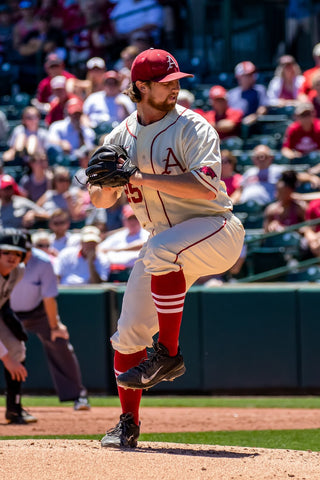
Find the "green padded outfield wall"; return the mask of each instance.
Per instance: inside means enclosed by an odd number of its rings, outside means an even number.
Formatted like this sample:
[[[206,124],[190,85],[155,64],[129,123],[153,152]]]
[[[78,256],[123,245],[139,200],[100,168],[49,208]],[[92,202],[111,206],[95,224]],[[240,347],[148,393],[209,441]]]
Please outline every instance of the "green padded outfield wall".
[[[301,321],[301,329],[300,333],[301,345],[301,385],[302,389],[316,389],[320,391],[320,284],[313,284],[315,285],[304,286],[299,289],[299,314]]]
[[[216,288],[203,290],[201,294],[201,309],[203,348],[202,366],[203,382],[203,390],[213,392],[219,390],[225,391],[242,390],[252,391],[297,388],[299,380],[297,340],[298,342],[296,297],[297,293],[294,288],[274,285],[270,286],[248,285]]]
[[[320,284],[267,284],[229,285],[208,289],[195,286],[188,292],[181,330],[180,342],[187,369],[186,375],[172,382],[165,382],[152,389],[150,393],[258,393],[274,393],[278,391],[300,393],[320,391],[320,327],[319,310]],[[81,288],[60,287],[58,300],[61,319],[68,326],[71,340],[79,360],[83,376],[83,383],[91,392],[116,393],[113,369],[113,352],[109,339],[115,329],[125,287],[119,285],[105,284]],[[27,365],[29,376],[24,386],[26,393],[54,391],[41,343],[35,336],[31,335],[27,345]],[[3,375],[0,375],[0,388],[4,388]]]

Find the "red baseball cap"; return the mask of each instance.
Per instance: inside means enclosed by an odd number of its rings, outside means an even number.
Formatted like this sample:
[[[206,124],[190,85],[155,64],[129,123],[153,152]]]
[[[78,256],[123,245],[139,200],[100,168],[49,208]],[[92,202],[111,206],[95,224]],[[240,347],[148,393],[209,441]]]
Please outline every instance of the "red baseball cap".
[[[2,190],[6,188],[11,186],[15,195],[21,195],[21,193],[17,184],[13,177],[7,174],[4,174],[0,175],[0,190]]]
[[[256,68],[254,64],[250,61],[243,61],[236,65],[235,70],[235,76],[238,76],[250,74],[255,72],[256,70]]]
[[[166,82],[187,77],[193,77],[194,75],[186,73],[180,72],[179,66],[176,60],[169,52],[159,49],[151,48],[140,53],[135,59],[132,65],[131,72],[132,83],[138,80],[143,81]]]
[[[219,85],[212,86],[209,92],[209,97],[212,99],[221,98],[226,99],[227,97],[227,92],[225,88]]]
[[[82,113],[83,109],[83,103],[81,99],[75,98],[71,98],[67,103],[67,111],[68,115],[71,115],[77,112]]]

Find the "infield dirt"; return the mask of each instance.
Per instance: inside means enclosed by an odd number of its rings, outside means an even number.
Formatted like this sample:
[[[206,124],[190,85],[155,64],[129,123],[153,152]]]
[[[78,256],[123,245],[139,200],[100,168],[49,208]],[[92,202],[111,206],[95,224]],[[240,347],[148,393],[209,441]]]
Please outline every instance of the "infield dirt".
[[[7,480],[105,480],[109,479],[152,480],[275,480],[293,479],[298,480],[320,480],[320,452],[262,449],[257,448],[139,442],[138,448],[134,450],[102,449],[98,440],[33,440],[4,440],[0,442],[0,478]],[[141,413],[142,433],[159,432],[282,429],[295,429],[320,428],[320,409],[192,408],[157,408],[143,407]],[[4,424],[4,408],[0,408],[0,436],[30,435],[97,434],[103,435],[106,429],[116,425],[120,413],[118,408],[108,407],[94,407],[88,412],[76,412],[70,407],[41,407],[29,409],[38,419],[37,423],[24,426],[8,425]]]

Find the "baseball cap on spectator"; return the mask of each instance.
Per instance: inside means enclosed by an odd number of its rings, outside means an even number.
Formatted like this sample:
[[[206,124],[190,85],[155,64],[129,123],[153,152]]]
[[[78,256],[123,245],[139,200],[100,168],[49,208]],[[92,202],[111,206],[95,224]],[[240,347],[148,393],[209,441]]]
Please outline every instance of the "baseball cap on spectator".
[[[67,102],[66,106],[68,115],[71,115],[75,113],[82,113],[83,109],[83,103],[81,99],[76,98],[72,98]]]
[[[312,103],[306,102],[302,102],[298,104],[295,109],[295,115],[301,115],[304,113],[308,112],[312,112],[314,111],[314,107]]]
[[[226,99],[227,97],[227,92],[225,88],[219,85],[214,85],[216,86],[211,87],[209,91],[209,96],[211,99],[215,99],[219,98]]]
[[[66,84],[66,77],[62,76],[63,75],[59,75],[54,77],[53,77],[50,82],[50,85],[52,89],[54,89],[65,88]]]
[[[97,227],[93,226],[86,226],[81,229],[80,235],[80,239],[82,243],[91,242],[99,243],[101,242],[100,231]]]
[[[317,43],[314,47],[312,52],[314,57],[320,56],[320,43]]]
[[[289,55],[284,55],[279,58],[279,65],[287,65],[296,63],[295,58],[293,56]]]
[[[105,69],[106,65],[104,60],[102,58],[98,57],[93,57],[89,59],[86,64],[87,69],[91,70],[92,69],[94,68]]]
[[[12,187],[15,195],[21,195],[21,193],[17,184],[13,177],[7,174],[4,174],[0,175],[0,190],[2,190],[8,187]]]
[[[247,75],[255,72],[256,70],[256,68],[254,64],[250,61],[244,61],[237,64],[234,71],[235,72],[235,76]]]
[[[170,53],[164,50],[151,48],[144,51],[137,56],[132,64],[131,75],[132,83],[138,80],[142,81],[167,82],[193,76],[192,74],[185,73],[180,71],[177,61]]]
[[[48,66],[56,65],[60,65],[64,62],[63,61],[56,53],[52,53],[48,54],[45,61],[45,65]]]
[[[122,218],[125,219],[131,218],[136,216],[133,210],[129,204],[127,204],[123,206],[122,211]]]
[[[110,70],[106,72],[104,76],[104,80],[113,79],[117,80],[119,83],[120,81],[119,73],[114,70]]]

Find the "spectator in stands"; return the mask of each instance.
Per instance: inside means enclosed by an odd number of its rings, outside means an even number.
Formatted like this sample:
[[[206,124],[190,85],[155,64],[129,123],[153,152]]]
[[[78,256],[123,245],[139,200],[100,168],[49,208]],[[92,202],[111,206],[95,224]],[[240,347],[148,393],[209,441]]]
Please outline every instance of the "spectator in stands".
[[[30,171],[24,174],[21,179],[19,183],[20,188],[25,194],[25,196],[34,202],[37,202],[39,199],[47,190],[52,188],[52,177],[53,179],[52,171],[48,167],[48,162],[46,154],[42,152],[37,152],[29,158],[28,165]]]
[[[309,256],[320,257],[320,224],[317,225],[304,227],[303,230],[304,240],[303,245],[306,251],[306,256],[311,255]],[[320,218],[320,199],[315,199],[310,202],[306,209],[305,216],[306,221]]]
[[[56,158],[62,153],[69,156],[75,154],[75,151],[84,145],[92,150],[95,144],[95,132],[89,126],[85,125],[83,114],[83,102],[79,99],[74,97],[68,100],[65,107],[66,108],[67,116],[62,120],[55,122],[50,125],[48,133],[50,142],[48,152],[49,156],[52,160],[52,164],[57,162]]]
[[[267,205],[275,200],[276,185],[285,167],[282,165],[273,164],[274,155],[271,149],[266,145],[260,144],[253,149],[252,158],[254,166],[247,169],[243,175],[240,185],[241,193],[238,203],[244,203],[249,201],[253,201],[258,204],[263,205]]]
[[[58,254],[58,251],[51,247],[51,240],[49,231],[45,229],[37,229],[32,235],[32,245],[33,247],[43,251],[49,256],[51,263],[53,263]]]
[[[67,79],[76,77],[69,72],[64,69],[64,60],[55,53],[51,53],[47,55],[44,65],[44,69],[48,76],[41,80],[37,88],[36,98],[32,99],[32,103],[43,113],[47,113],[50,106],[50,102],[53,98],[51,86],[51,79],[56,76],[63,76],[67,78]]]
[[[0,6],[0,64],[7,62],[11,62],[13,54],[13,28],[14,24],[12,20],[12,11],[10,7],[7,3],[2,3]]]
[[[266,232],[271,232],[282,231],[287,227],[304,221],[305,217],[306,206],[305,202],[295,200],[292,195],[296,190],[298,183],[298,178],[296,172],[292,171],[284,171],[277,183],[276,188],[276,201],[267,206],[264,212],[264,228]]]
[[[73,285],[99,283],[108,280],[110,269],[110,263],[107,255],[103,254],[98,251],[98,246],[101,240],[99,229],[93,226],[85,227],[81,230],[81,245],[77,248],[73,247],[63,249],[59,254],[54,264],[55,272],[58,277],[60,283],[64,285]]]
[[[69,170],[62,166],[56,166],[53,172],[52,189],[47,191],[41,196],[37,202],[37,205],[44,209],[47,213],[47,218],[58,208],[65,210],[69,213],[71,220],[76,221],[76,222],[85,219],[86,214],[85,207],[84,193],[80,188],[71,186],[71,176]]]
[[[241,194],[240,184],[243,176],[235,171],[237,161],[236,157],[232,153],[232,152],[224,148],[221,152],[221,180],[225,183],[228,194],[232,201],[236,203],[238,202]]]
[[[242,122],[247,125],[251,125],[255,123],[259,115],[264,115],[267,111],[268,99],[266,93],[266,87],[256,83],[256,66],[250,61],[244,61],[236,65],[235,70],[235,75],[239,85],[237,87],[230,89],[227,96],[229,105],[232,108],[242,110],[244,115]]]
[[[7,118],[5,114],[1,109],[0,111],[0,140],[1,142],[6,140],[8,136],[9,130],[9,126]]]
[[[93,57],[88,60],[86,65],[87,69],[86,79],[89,83],[89,87],[86,93],[86,97],[92,93],[104,90],[104,78],[106,71],[106,66],[105,62],[102,58],[98,57]]]
[[[318,43],[314,46],[313,51],[313,57],[315,65],[311,68],[303,72],[304,81],[303,82],[299,90],[299,99],[302,101],[307,101],[308,99],[308,93],[309,95],[311,88],[312,90],[312,78],[315,73],[319,71],[320,67],[320,43]]]
[[[128,44],[132,44],[131,39],[132,34],[141,31],[152,37],[155,45],[158,45],[160,41],[163,25],[163,7],[155,0],[119,0],[116,4],[110,15],[111,20],[113,21],[117,41],[124,41]]]
[[[195,97],[193,93],[190,91],[186,89],[180,89],[178,95],[177,103],[182,106],[189,109],[192,109],[193,106],[195,101]],[[201,114],[205,113],[202,110],[201,109]],[[199,108],[199,112],[200,114],[200,110]]]
[[[67,113],[66,108],[66,103],[72,98],[78,98],[73,94],[67,92],[66,86],[67,78],[61,75],[52,78],[50,83],[54,99],[50,103],[48,112],[45,118],[47,125],[50,125],[54,122],[64,119]]]
[[[120,54],[120,61],[116,63],[115,69],[119,72],[119,75],[121,80],[121,84],[120,88],[122,92],[129,86],[131,79],[131,67],[133,62],[135,58],[140,52],[139,48],[133,45],[129,45],[122,50]]]
[[[91,126],[94,128],[103,122],[111,122],[109,123],[117,122],[119,123],[135,110],[135,106],[128,96],[122,93],[120,89],[121,84],[121,80],[118,73],[115,71],[111,70],[105,73],[104,82],[104,90],[92,94],[85,100],[83,108],[84,113],[88,116]]]
[[[320,118],[320,69],[313,75],[312,80],[312,91],[311,89],[309,93],[308,96],[309,101],[313,104],[316,118]]]
[[[227,96],[227,92],[223,86],[215,85],[209,90],[209,97],[212,109],[203,113],[203,115],[207,120],[217,131],[221,140],[233,136],[238,136],[240,133],[240,128],[243,115],[243,110],[231,108],[228,103]]]
[[[19,4],[19,12],[21,16],[20,20],[14,25],[13,34],[13,46],[16,51],[18,51],[26,36],[32,31],[37,29],[39,25],[39,21],[35,14],[35,6],[31,0],[22,0]]]
[[[87,168],[90,157],[92,150],[86,147],[87,146],[82,146],[81,148],[77,150],[76,155],[77,158],[79,163],[79,168],[75,173],[72,180],[72,185],[80,188],[86,192],[87,192],[87,177],[85,173],[85,169]]]
[[[86,63],[89,59],[95,56],[104,57],[108,54],[108,46],[112,44],[114,40],[111,31],[111,27],[109,19],[109,9],[107,4],[105,3],[103,8],[100,7],[99,3],[94,0],[79,1],[80,15],[78,18],[77,26],[74,30],[69,29],[66,38],[66,44],[69,56],[68,58],[69,64],[72,68],[72,71],[76,72],[77,77],[81,78],[85,75]]]
[[[131,269],[133,266],[139,255],[140,250],[149,237],[149,233],[141,227],[139,222],[134,213],[130,205],[127,204],[122,207],[122,216],[123,228],[108,236],[99,246],[99,252],[107,253],[111,264],[111,272],[117,270]]]
[[[30,157],[38,153],[46,151],[48,144],[48,131],[45,129],[39,126],[41,117],[39,110],[32,106],[28,106],[23,109],[22,115],[21,124],[16,126],[13,131],[8,142],[10,148],[3,153],[3,159],[5,162],[9,162],[15,159],[20,159],[21,163],[27,162]]]
[[[50,239],[50,243],[51,249],[55,252],[59,252],[63,249],[75,245],[79,243],[79,238],[70,232],[70,217],[69,212],[60,208],[56,208],[49,217],[48,224],[50,231],[51,229]]]
[[[292,55],[284,55],[279,58],[277,67],[274,76],[268,85],[267,94],[269,101],[269,105],[277,107],[282,107],[288,105],[295,105],[297,102],[298,92],[305,78],[301,74],[301,69]]]
[[[17,185],[13,177],[3,173],[0,177],[0,224],[1,228],[9,227],[18,228],[30,228],[39,220],[46,220],[48,216],[45,210],[30,200],[18,194],[19,192]]]
[[[315,110],[313,104],[309,102],[302,102],[297,105],[295,109],[295,121],[288,126],[285,133],[281,151],[283,156],[290,160],[308,155],[309,153],[320,150],[320,120],[315,117]]]
[[[67,92],[72,93],[80,98],[84,101],[90,94],[104,89],[104,75],[106,71],[106,67],[105,62],[102,58],[98,57],[92,57],[87,61],[86,66],[87,70],[86,74],[86,78],[84,80],[76,78],[72,79],[68,79],[67,84]]]

